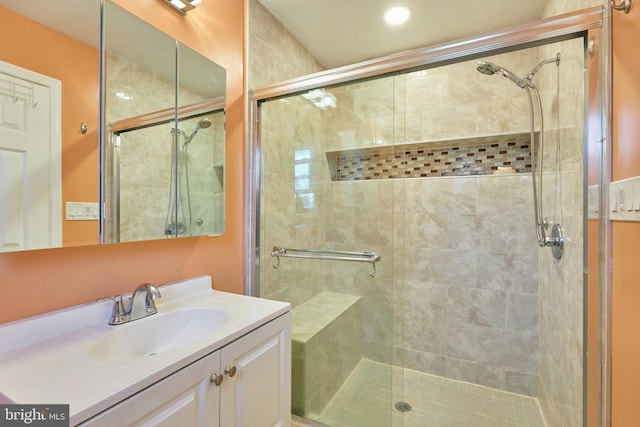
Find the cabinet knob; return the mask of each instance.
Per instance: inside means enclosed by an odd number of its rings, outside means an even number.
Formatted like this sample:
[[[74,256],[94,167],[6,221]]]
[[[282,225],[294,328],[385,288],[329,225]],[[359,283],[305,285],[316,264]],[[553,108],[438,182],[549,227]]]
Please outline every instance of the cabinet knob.
[[[224,378],[223,375],[219,375],[214,373],[210,378],[210,382],[216,385],[216,386],[220,386],[223,381]]]
[[[228,377],[233,377],[236,373],[237,370],[235,366],[232,367],[228,366],[227,365],[224,372],[230,376]]]

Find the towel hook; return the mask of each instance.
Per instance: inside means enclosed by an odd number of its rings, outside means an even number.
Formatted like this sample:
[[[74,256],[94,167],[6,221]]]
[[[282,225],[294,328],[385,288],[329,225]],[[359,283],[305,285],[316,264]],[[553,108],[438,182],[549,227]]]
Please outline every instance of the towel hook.
[[[616,10],[619,11],[624,11],[626,15],[627,14],[628,14],[632,5],[632,0],[623,0],[622,3],[618,4],[615,2],[618,0],[610,0],[611,7]]]

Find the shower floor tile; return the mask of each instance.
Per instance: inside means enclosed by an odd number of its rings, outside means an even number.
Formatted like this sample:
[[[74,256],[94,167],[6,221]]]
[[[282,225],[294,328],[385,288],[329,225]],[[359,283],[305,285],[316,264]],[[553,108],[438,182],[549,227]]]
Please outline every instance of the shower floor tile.
[[[468,383],[448,379],[411,370],[396,368],[366,359],[362,359],[344,384],[321,414],[309,417],[333,427],[545,427],[536,398],[518,395]],[[400,401],[408,402],[412,408],[409,412],[400,412],[394,409],[394,404]],[[396,393],[388,393],[392,386]]]

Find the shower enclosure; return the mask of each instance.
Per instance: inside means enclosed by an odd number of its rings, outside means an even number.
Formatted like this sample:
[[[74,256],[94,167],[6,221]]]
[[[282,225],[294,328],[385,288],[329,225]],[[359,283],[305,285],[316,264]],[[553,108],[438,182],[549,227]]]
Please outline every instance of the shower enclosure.
[[[112,123],[109,127],[109,147],[107,159],[108,172],[107,177],[106,236],[108,242],[135,241],[171,237],[222,233],[224,229],[223,201],[224,197],[224,109],[215,110],[215,105],[211,104],[204,108],[214,110],[180,118],[177,127],[172,119],[161,118],[150,123],[137,118]]]
[[[596,8],[486,37],[413,52],[289,81],[255,91],[255,196],[253,294],[292,303],[292,413],[328,426],[539,426],[550,425],[582,426],[585,419],[585,324],[587,224],[587,201],[598,205],[599,152],[600,128],[585,126],[590,104],[594,122],[598,121],[599,73],[595,52],[587,56],[587,44],[595,35],[587,30],[600,27],[600,9]],[[530,92],[534,81],[541,108],[534,107]],[[509,79],[479,74],[477,68]]]

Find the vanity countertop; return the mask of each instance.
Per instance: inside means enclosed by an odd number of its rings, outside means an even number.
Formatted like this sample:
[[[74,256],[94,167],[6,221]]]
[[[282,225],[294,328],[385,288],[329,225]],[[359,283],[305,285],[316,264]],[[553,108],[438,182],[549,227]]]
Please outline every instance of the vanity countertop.
[[[212,290],[210,276],[201,276],[158,287],[162,295],[156,302],[158,314],[118,326],[107,325],[113,304],[110,299],[73,307],[0,325],[0,394],[14,403],[29,404],[70,404],[71,426],[79,423],[97,414],[187,365],[226,345],[263,324],[290,311],[290,304]],[[155,322],[183,310],[193,313],[212,311],[211,307],[224,314],[224,321],[203,338],[181,341],[180,345],[136,357],[111,359],[100,354],[103,348],[107,353],[112,349],[98,346],[107,336],[126,331],[122,328],[146,327],[152,323],[143,324],[137,322]],[[167,343],[171,342],[172,337],[167,336]]]

